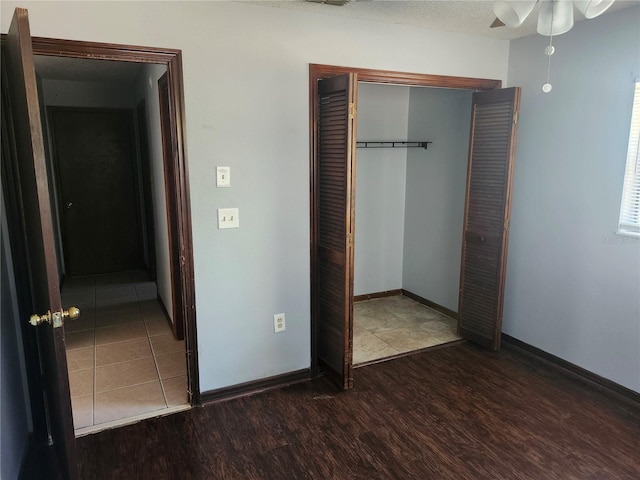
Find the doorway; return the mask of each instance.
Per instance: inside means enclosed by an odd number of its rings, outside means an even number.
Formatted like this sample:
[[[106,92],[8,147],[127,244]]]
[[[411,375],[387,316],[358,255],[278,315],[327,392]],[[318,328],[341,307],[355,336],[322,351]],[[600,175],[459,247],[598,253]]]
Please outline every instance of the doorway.
[[[355,137],[358,117],[356,108],[358,81],[371,83],[475,90],[471,104],[471,131],[466,180],[459,286],[457,331],[463,336],[495,350],[499,345],[510,204],[510,194],[519,94],[519,88],[498,90],[502,82],[493,80],[436,76],[319,65],[310,65],[311,185],[311,269],[312,369],[317,374],[321,369],[345,389],[353,387],[353,344],[354,260],[356,168]],[[429,139],[408,139],[421,142]],[[428,304],[433,302],[419,298]]]
[[[63,283],[63,293],[67,287],[72,289],[66,297],[74,296],[79,292],[74,287],[87,290],[87,283],[94,283],[94,316],[93,320],[94,362],[93,385],[97,387],[98,367],[98,354],[103,350],[96,327],[115,333],[132,325],[143,326],[137,338],[126,338],[116,335],[121,342],[108,344],[122,347],[135,357],[141,355],[125,347],[137,343],[146,344],[146,349],[151,351],[155,370],[164,400],[164,407],[180,404],[194,405],[199,403],[195,325],[193,270],[189,201],[184,150],[182,72],[180,51],[46,39],[32,38],[34,55],[66,62],[76,61],[89,62],[102,61],[121,71],[137,71],[129,80],[139,77],[135,88],[147,94],[136,95],[130,88],[124,95],[138,134],[134,143],[140,162],[136,168],[138,184],[138,200],[145,208],[138,208],[139,217],[144,219],[140,226],[144,249],[143,269],[108,275],[87,277]],[[152,207],[148,199],[151,186],[144,181],[148,176],[149,165],[145,163],[145,143],[143,125],[147,121],[150,129],[159,128],[158,94],[157,80],[166,73],[168,102],[170,106],[173,156],[164,160],[171,163],[175,175],[173,179],[174,204],[178,207],[170,214],[179,238],[174,251],[154,252],[157,237],[168,237],[167,219],[162,223],[153,217],[154,212],[166,212],[165,189],[159,189],[159,196],[163,200]],[[126,313],[118,317],[111,315],[100,317],[98,302],[102,302],[104,307],[113,309],[124,298],[131,298],[134,291],[142,322],[128,322]],[[176,276],[179,281],[159,282],[158,277],[168,278],[169,262],[172,257],[178,257],[178,252],[184,252]],[[167,317],[179,319],[184,326],[184,341],[175,344]],[[75,360],[85,361],[89,350],[81,341],[72,357],[76,366]],[[89,422],[87,413],[89,408],[84,394],[84,421],[77,423],[91,429],[96,418]],[[92,330],[69,324],[70,334]],[[181,300],[177,316],[172,308],[174,296]],[[124,356],[119,355],[118,365],[123,366],[125,361],[137,361]],[[115,288],[100,294],[99,289],[108,285]],[[141,415],[135,407],[126,415]],[[138,379],[132,381],[139,385],[148,383]],[[147,118],[139,114],[146,106]],[[157,298],[164,298],[168,304],[158,303]],[[165,365],[158,361],[159,355],[163,355]],[[92,406],[90,415],[95,416],[97,410]],[[158,114],[152,117],[152,106]],[[95,70],[85,65],[86,72]],[[162,165],[159,178],[164,178]],[[141,107],[140,98],[145,100]]]
[[[185,326],[185,346],[189,402],[193,404],[200,404],[195,323],[195,301],[188,179],[184,143],[184,100],[181,55],[179,50],[31,37],[28,10],[16,7],[8,34],[2,38],[2,105],[3,143],[11,147],[3,150],[3,172],[10,176],[3,185],[12,185],[16,198],[7,214],[15,263],[17,290],[21,292],[18,305],[21,318],[30,318],[29,324],[22,322],[27,376],[33,413],[34,453],[46,445],[53,474],[69,478],[78,478],[77,459],[70,395],[64,323],[77,316],[77,309],[63,309],[60,288],[62,258],[59,251],[61,242],[56,241],[57,207],[53,186],[55,182],[46,148],[40,87],[35,74],[34,56],[39,55],[64,59],[96,59],[160,65],[168,72],[168,89],[175,148],[171,161],[174,167],[177,210],[176,227],[179,232],[178,252],[180,256],[179,285],[170,285],[171,293],[183,299],[180,316]],[[34,461],[39,462],[44,460],[40,454]]]
[[[175,246],[167,245],[169,219],[176,219],[176,210],[167,210],[167,197],[177,195],[170,187],[175,176],[165,179],[166,164],[174,162],[174,155],[165,155],[162,145],[172,145],[175,137],[170,128],[161,130],[160,105],[164,104],[166,117],[171,117],[166,65],[46,56],[35,56],[35,63],[43,114],[43,130],[48,140],[53,198],[56,235],[62,276],[61,293],[63,304],[79,306],[81,318],[65,323],[66,351],[75,433],[79,435],[142,417],[189,406],[185,340],[174,337],[172,325],[184,323],[179,309],[171,308],[182,303],[174,290],[175,278],[168,276]],[[159,78],[164,80],[164,90],[158,87]]]

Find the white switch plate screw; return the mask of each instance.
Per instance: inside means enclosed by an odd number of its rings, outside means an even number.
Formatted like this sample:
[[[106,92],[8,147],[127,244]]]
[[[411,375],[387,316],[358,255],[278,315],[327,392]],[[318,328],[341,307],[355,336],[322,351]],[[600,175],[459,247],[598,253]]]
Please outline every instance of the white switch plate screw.
[[[285,313],[280,313],[273,316],[274,320],[274,329],[275,333],[277,333],[282,332],[286,330],[285,317]]]

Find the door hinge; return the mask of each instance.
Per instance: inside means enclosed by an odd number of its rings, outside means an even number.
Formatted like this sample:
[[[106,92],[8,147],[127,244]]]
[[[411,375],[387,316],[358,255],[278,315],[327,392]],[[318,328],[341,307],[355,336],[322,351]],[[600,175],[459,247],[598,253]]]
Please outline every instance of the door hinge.
[[[519,116],[519,112],[517,110],[513,115],[513,124],[516,125],[517,125]]]
[[[510,226],[510,220],[508,219],[506,219],[504,223],[504,230],[509,230]]]
[[[351,119],[355,118],[357,111],[356,107],[354,103],[349,103],[349,109],[348,118]]]
[[[347,236],[347,245],[349,246],[353,246],[354,244],[354,237],[352,233],[348,233]]]

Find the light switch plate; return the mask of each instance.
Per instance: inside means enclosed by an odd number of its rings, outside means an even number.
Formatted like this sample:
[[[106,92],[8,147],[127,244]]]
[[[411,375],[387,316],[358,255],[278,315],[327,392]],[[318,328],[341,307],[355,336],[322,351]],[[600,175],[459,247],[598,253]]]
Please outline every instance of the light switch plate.
[[[216,187],[230,187],[230,167],[218,166],[216,169]]]
[[[218,210],[218,229],[239,228],[239,208],[222,208]]]

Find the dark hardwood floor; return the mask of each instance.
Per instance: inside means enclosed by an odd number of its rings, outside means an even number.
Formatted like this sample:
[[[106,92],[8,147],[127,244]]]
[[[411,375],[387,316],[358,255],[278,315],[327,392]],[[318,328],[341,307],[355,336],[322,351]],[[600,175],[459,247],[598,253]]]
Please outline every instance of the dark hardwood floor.
[[[614,395],[542,361],[511,350],[494,353],[463,343],[356,369],[354,391],[339,393],[325,378],[246,398],[233,400],[78,438],[81,479],[535,479],[640,479],[640,405]]]

